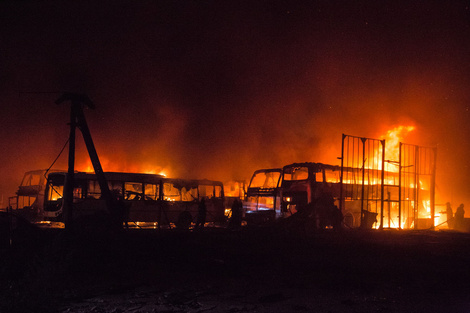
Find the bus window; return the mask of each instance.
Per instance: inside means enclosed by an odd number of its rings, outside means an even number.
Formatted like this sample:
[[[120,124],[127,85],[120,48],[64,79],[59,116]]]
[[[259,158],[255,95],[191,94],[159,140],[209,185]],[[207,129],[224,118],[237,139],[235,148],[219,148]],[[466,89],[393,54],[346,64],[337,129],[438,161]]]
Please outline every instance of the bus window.
[[[293,168],[288,168],[284,170],[284,180],[307,180],[308,178],[308,167],[291,167]]]
[[[323,182],[323,177],[322,173],[323,174],[321,170],[320,172],[316,172],[314,173],[315,175],[315,182]]]
[[[222,196],[222,186],[214,186],[215,192],[214,196],[217,198],[221,198]]]
[[[101,190],[98,181],[94,180],[90,180],[88,183],[88,188],[87,197],[90,198],[99,199],[101,196]]]
[[[143,191],[143,185],[142,183],[132,182],[125,182],[124,186],[125,194],[125,199],[128,200],[137,200],[141,199]]]
[[[181,201],[181,196],[180,191],[179,189],[175,187],[173,183],[164,183],[163,186],[163,190],[164,200],[169,201]]]
[[[193,188],[189,187],[189,189],[185,189],[188,187],[182,187],[181,192],[182,201],[192,201],[197,200],[197,188]]]
[[[52,185],[52,183],[49,187],[49,191],[47,197],[48,200],[55,201],[59,199],[63,198],[63,190],[64,186],[62,185]]]
[[[325,174],[326,182],[329,183],[339,183],[340,181],[340,172],[339,170],[325,169]]]
[[[50,175],[48,179],[46,188],[48,189],[47,194],[47,200],[53,201],[57,201],[59,199],[63,198],[64,185],[65,179],[65,175]]]
[[[21,186],[33,186],[40,185],[41,183],[41,179],[43,182],[44,177],[42,173],[36,172],[30,172],[26,174],[25,175],[21,184]]]
[[[96,180],[88,180],[87,198],[101,199],[101,189],[98,181]],[[116,195],[122,195],[122,184],[121,182],[113,181],[108,181],[108,187],[110,191],[111,191]]]
[[[159,185],[155,184],[145,184],[144,186],[145,192],[144,191],[145,196],[145,199],[150,200],[158,200],[159,198]]]
[[[114,193],[118,195],[122,195],[122,182],[120,181],[108,181],[108,186],[109,190],[114,192]]]
[[[278,184],[281,173],[277,171],[273,172],[269,171],[271,172],[261,172],[255,173],[251,181],[250,188],[276,188]]]
[[[255,188],[264,188],[266,183],[267,177],[266,178],[267,174],[264,172],[259,172],[261,173],[256,173],[252,178],[251,182],[250,187]]]
[[[78,202],[76,201],[83,198],[83,190],[81,186],[77,187],[74,187],[73,192],[73,201],[76,202]]]
[[[214,186],[212,185],[198,185],[199,193],[200,198],[205,197],[209,199],[214,197]]]

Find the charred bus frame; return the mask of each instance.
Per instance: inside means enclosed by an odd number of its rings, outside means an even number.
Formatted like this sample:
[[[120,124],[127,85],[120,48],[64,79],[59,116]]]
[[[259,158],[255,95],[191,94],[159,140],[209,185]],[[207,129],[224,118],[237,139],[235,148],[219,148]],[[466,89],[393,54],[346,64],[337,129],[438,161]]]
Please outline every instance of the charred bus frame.
[[[307,162],[301,163],[294,163],[283,167],[283,178],[281,188],[281,193],[282,197],[281,204],[284,218],[290,216],[296,213],[302,208],[314,202],[325,194],[330,194],[334,199],[337,205],[340,193],[340,179],[341,167],[339,166],[320,163]]]
[[[253,223],[255,224],[270,221],[281,217],[281,198],[282,168],[273,168],[271,169],[259,169],[254,172],[250,180],[247,190],[245,200],[243,204],[245,213],[245,220],[249,223]]]
[[[406,228],[423,229],[432,228],[436,225],[435,200],[435,185],[437,148],[398,143],[396,157],[386,155],[385,140],[343,135],[341,162],[340,166],[313,162],[295,163],[283,167],[279,186],[269,189],[253,188],[253,177],[249,187],[245,204],[246,216],[253,216],[260,211],[258,199],[264,196],[274,199],[280,196],[280,210],[278,214],[274,209],[265,210],[274,218],[287,217],[296,213],[299,207],[310,205],[326,193],[331,195],[344,217],[344,224],[350,227],[375,228]],[[253,175],[265,174],[268,170],[258,170]]]
[[[435,224],[435,184],[437,149],[433,147],[427,147],[405,144],[400,142],[398,146],[398,156],[386,156],[385,140],[352,136],[343,134],[342,140],[340,208],[344,213],[351,212],[357,216],[360,210],[360,226],[370,228],[374,223],[376,228],[412,228],[416,229],[433,228]]]
[[[31,222],[37,222],[43,220],[44,215],[44,211],[43,207],[44,203],[44,195],[48,173],[57,172],[61,170],[46,169],[41,170],[32,170],[25,173],[17,191],[15,196],[9,197],[9,201],[8,206],[11,211]]]
[[[197,215],[199,202],[204,197],[207,210],[206,222],[220,223],[225,221],[224,192],[223,183],[218,181],[181,179],[169,178],[156,174],[105,172],[104,174],[108,182],[108,186],[114,196],[123,200],[125,204],[129,207],[129,211],[127,220],[135,225],[146,224],[156,226],[165,225],[170,226],[176,223],[184,211],[189,213],[193,221]],[[76,172],[74,176],[73,201],[74,211],[74,218],[93,215],[99,212],[106,212],[106,203],[102,196],[100,187],[95,173]],[[49,220],[63,221],[63,193],[67,172],[49,174],[46,187],[44,204],[45,218]]]

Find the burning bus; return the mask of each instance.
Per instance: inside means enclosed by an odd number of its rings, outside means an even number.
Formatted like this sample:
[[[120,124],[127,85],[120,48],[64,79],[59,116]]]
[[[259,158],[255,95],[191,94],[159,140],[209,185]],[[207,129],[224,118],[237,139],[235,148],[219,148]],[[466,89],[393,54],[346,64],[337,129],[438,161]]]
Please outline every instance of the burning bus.
[[[9,207],[13,212],[31,222],[42,221],[44,214],[43,206],[44,202],[44,192],[46,185],[46,177],[47,173],[58,172],[58,170],[33,170],[25,173],[16,193],[16,195],[9,198]]]
[[[292,216],[305,207],[318,205],[327,196],[331,198],[330,208],[337,207],[343,216],[343,224],[348,227],[416,229],[428,229],[442,224],[440,213],[435,211],[436,148],[405,144],[397,141],[391,141],[386,159],[385,154],[385,140],[374,139],[343,135],[341,165],[333,165],[313,162],[293,163],[285,166],[281,169],[259,170],[254,173],[247,192],[246,200],[244,204],[247,221],[255,220],[262,221]]]
[[[386,140],[343,135],[341,161],[341,166],[318,163],[294,163],[283,167],[282,184],[280,188],[282,216],[289,216],[295,214],[301,208],[316,202],[324,195],[331,196],[344,217],[343,224],[349,227],[417,229],[429,229],[440,223],[440,213],[435,211],[435,186],[437,149],[433,147],[426,147],[402,143],[397,140],[390,140],[390,145],[386,147]],[[395,132],[402,129],[398,128]]]
[[[338,200],[340,192],[340,179],[341,167],[320,163],[304,162],[306,163],[294,163],[283,167],[283,178],[281,187],[282,195],[281,205],[285,218],[298,212],[301,207],[304,207],[320,198],[323,194],[331,194],[335,200],[335,204],[339,204]]]
[[[172,227],[183,214],[193,220],[197,215],[199,202],[204,198],[207,209],[206,222],[220,223],[225,221],[224,190],[222,182],[209,180],[194,180],[169,178],[156,174],[104,172],[110,191],[116,196],[122,199],[129,209],[128,220],[132,225],[156,226],[165,225]],[[82,216],[90,216],[97,213],[106,211],[106,202],[102,195],[98,179],[94,173],[78,172],[74,174],[73,200],[74,218]],[[63,172],[49,174],[45,192],[44,207],[45,219],[53,221],[63,221],[63,201],[64,187],[67,173]]]
[[[281,217],[281,211],[280,190],[282,179],[282,168],[274,168],[272,169],[264,169],[256,170],[253,174],[247,189],[245,200],[243,204],[245,213],[245,220],[251,224],[256,224],[274,220]]]

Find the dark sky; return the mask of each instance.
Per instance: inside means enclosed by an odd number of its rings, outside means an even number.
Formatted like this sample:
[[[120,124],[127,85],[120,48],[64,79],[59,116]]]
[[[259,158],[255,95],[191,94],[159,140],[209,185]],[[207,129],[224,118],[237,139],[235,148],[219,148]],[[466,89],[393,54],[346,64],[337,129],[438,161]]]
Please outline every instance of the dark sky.
[[[413,125],[417,128],[403,141],[413,144],[438,147],[438,190],[445,191],[444,201],[463,202],[468,199],[470,147],[470,1],[134,1],[1,1],[0,6],[0,82],[1,119],[0,194],[6,197],[13,194],[25,171],[49,167],[67,139],[69,106],[55,106],[54,101],[64,90],[85,93],[96,103],[96,109],[85,112],[104,170],[142,171],[164,171],[173,176],[216,179],[248,179],[254,169],[282,166],[294,162],[317,161],[337,164],[341,151],[341,133],[376,138],[397,125]],[[77,165],[83,168],[88,163],[83,143],[79,135]],[[66,168],[66,153],[55,167]]]

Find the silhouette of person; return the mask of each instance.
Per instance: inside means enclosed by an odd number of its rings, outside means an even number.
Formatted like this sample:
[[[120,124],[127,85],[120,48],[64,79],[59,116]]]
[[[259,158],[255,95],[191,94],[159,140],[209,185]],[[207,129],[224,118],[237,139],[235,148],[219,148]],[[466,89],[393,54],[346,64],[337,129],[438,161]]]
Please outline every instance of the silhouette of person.
[[[463,230],[464,226],[464,215],[465,213],[463,204],[460,204],[456,211],[455,215],[454,222],[455,229],[459,230]]]
[[[204,228],[204,225],[206,220],[207,208],[205,202],[205,198],[203,197],[199,202],[197,219],[195,227],[195,229]]]
[[[331,221],[333,229],[335,230],[339,230],[342,228],[342,224],[344,217],[340,209],[335,205],[334,205],[332,209],[333,210],[332,215],[332,221]]]
[[[232,207],[232,213],[229,224],[229,227],[233,229],[237,229],[241,227],[242,217],[242,204],[240,200],[239,199],[235,199],[233,202]]]
[[[316,203],[316,208],[318,216],[320,229],[324,229],[327,226],[332,226],[335,228],[339,228],[342,218],[340,219],[338,212],[340,213],[334,203],[334,197],[329,193],[323,193],[318,199]]]
[[[454,229],[454,220],[452,208],[450,203],[448,202],[447,201],[446,206],[447,224],[449,229]]]

